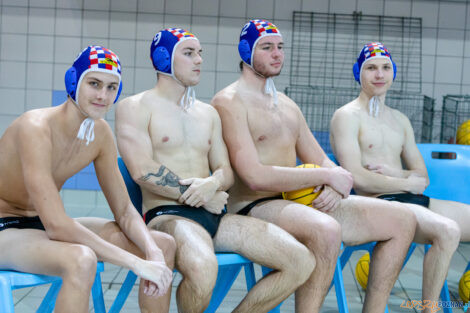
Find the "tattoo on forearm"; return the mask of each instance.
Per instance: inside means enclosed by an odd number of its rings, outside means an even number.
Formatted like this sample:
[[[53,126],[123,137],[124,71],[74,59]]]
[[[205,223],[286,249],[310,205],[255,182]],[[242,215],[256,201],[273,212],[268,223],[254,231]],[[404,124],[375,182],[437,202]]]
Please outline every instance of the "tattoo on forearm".
[[[152,177],[156,177],[156,180],[153,182],[157,185],[173,187],[178,187],[181,194],[182,194],[187,190],[189,186],[179,184],[179,177],[168,169],[163,165],[159,168],[159,169],[157,173],[149,173],[139,179],[143,181],[147,181]],[[164,174],[165,172],[166,170],[166,174]]]

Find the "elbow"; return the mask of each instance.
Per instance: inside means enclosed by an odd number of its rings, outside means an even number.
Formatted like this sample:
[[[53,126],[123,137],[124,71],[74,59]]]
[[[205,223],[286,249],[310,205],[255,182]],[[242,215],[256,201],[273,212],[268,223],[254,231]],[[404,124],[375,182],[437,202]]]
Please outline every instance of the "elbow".
[[[143,176],[140,172],[136,173],[138,172],[129,173],[131,174],[131,176],[132,180],[136,183],[140,185],[141,181],[141,179]]]
[[[369,181],[366,179],[353,175],[353,189],[357,192],[368,190],[370,189]]]
[[[223,191],[227,190],[231,187],[233,186],[235,180],[234,179],[234,174],[232,169],[229,164],[228,166],[224,166],[221,170],[223,174],[222,176],[216,175],[219,177],[218,180],[220,184],[220,185],[217,190],[221,190]],[[215,175],[214,172],[213,175]]]
[[[264,190],[262,184],[258,183],[259,182],[249,181],[251,182],[247,182],[246,184],[251,191],[260,191]]]
[[[253,167],[249,170],[239,174],[241,178],[247,187],[251,190],[256,192],[260,191],[279,192],[283,192],[284,190],[282,184],[279,184],[279,178],[272,169],[272,166],[258,165],[260,166]]]
[[[46,225],[45,226],[45,230],[48,237],[52,240],[59,241],[72,242],[71,238],[70,237],[70,231],[73,226],[68,223],[65,223],[53,222]]]
[[[138,170],[140,171],[134,171],[130,172],[130,175],[133,181],[140,186],[144,183],[144,180],[147,173],[146,173],[142,170]]]
[[[242,180],[245,185],[252,191],[266,191],[267,179],[266,178],[271,176],[265,172],[263,165],[259,164],[251,164],[249,167],[245,164],[234,164],[234,168],[238,178]]]
[[[142,219],[142,217],[138,214],[136,209],[130,209],[132,208],[128,205],[125,210],[121,213],[115,215],[115,220],[117,224],[125,233],[129,228],[128,226],[131,224],[133,220],[138,219]]]
[[[240,175],[242,177],[240,177],[248,188],[252,191],[261,191],[265,190],[264,181],[258,178],[261,176],[255,174],[251,173],[247,173]]]
[[[267,180],[259,179],[263,176],[255,175],[250,175],[244,179],[245,183],[250,190],[255,192],[262,191],[272,191],[269,187]]]

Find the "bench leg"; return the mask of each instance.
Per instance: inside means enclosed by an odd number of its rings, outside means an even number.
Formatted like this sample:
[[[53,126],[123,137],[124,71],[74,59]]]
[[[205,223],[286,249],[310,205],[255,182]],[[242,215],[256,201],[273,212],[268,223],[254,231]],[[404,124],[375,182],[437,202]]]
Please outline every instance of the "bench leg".
[[[340,313],[348,313],[347,301],[345,293],[344,283],[342,273],[341,260],[339,257],[336,264],[335,271],[333,281],[333,283],[335,287],[336,297],[337,299],[338,309]]]
[[[94,312],[97,313],[106,313],[106,310],[103,295],[102,285],[100,273],[98,270],[95,276],[95,280],[94,283],[92,287],[92,296],[94,307]]]
[[[14,305],[11,286],[10,281],[7,277],[4,277],[0,276],[0,312],[10,313],[14,313]]]
[[[59,281],[53,282],[46,295],[40,305],[37,311],[37,313],[51,313],[54,309],[56,300],[59,292],[62,285],[62,281],[60,279]]]
[[[448,303],[446,304],[450,304],[451,299],[450,298],[448,287],[447,280],[445,280],[443,287],[441,290],[440,296],[442,301]],[[452,309],[449,305],[445,307],[444,306],[443,311],[445,313],[452,313]]]
[[[247,287],[247,291],[251,290],[256,283],[256,278],[255,276],[253,263],[249,263],[249,264],[244,265],[245,278]]]
[[[108,313],[116,313],[120,312],[124,304],[134,285],[137,279],[137,277],[133,272],[129,270],[125,280],[122,285],[121,288]]]
[[[242,265],[236,264],[238,265],[231,265],[219,266],[217,278],[216,282],[208,308],[203,312],[208,313],[212,313],[216,311],[229,291],[241,270]]]

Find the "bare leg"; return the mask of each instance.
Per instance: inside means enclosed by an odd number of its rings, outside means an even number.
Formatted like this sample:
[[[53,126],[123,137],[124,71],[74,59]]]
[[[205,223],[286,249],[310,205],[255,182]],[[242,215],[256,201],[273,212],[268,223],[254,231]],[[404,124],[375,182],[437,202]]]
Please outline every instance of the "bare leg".
[[[426,208],[421,206],[410,204],[406,204],[408,208],[415,213],[418,224],[414,241],[420,243],[433,244],[424,257],[423,266],[423,281],[422,294],[423,300],[437,301],[444,282],[446,277],[452,256],[458,246],[460,235],[459,227],[456,222],[441,215],[437,214]]]
[[[175,239],[177,247],[176,252],[176,267],[183,277],[183,279],[177,289],[177,297],[178,311],[185,313],[191,312],[192,313],[203,312],[209,304],[217,276],[218,265],[210,235],[203,227],[196,223],[185,218],[167,215],[158,217],[151,221],[149,226],[172,235]]]
[[[243,255],[258,264],[274,269],[271,273],[259,281],[233,312],[267,312],[286,298],[308,279],[315,265],[315,260],[312,253],[289,234],[277,226],[255,218],[237,215],[228,214],[223,217],[214,240],[216,251],[232,251]]]
[[[463,203],[452,201],[441,200],[435,199],[430,199],[430,210],[436,213],[451,219],[456,222],[459,226],[461,233],[460,242],[470,242],[470,205]]]
[[[306,206],[283,200],[272,200],[274,201],[264,202],[258,205],[251,210],[250,215],[267,221],[277,225],[291,234],[304,245],[314,254],[316,263],[315,269],[309,278],[296,292],[296,312],[319,312],[327,292],[334,273],[334,267],[336,263],[340,247],[341,239],[341,230],[339,224],[332,218],[321,212]]]
[[[364,305],[363,312],[383,312],[387,303],[388,298],[401,269],[406,254],[415,232],[416,224],[416,219],[413,213],[401,204],[377,199],[355,196],[351,196],[342,201],[340,208],[329,214],[341,223],[343,240],[347,245],[354,245],[374,241],[378,241],[372,256],[372,261],[370,265],[369,277]]]
[[[107,219],[90,217],[85,217],[77,219],[80,223],[99,235],[103,239],[121,248],[142,258],[146,258],[144,254],[132,241],[130,241],[115,222]],[[142,313],[164,313],[169,311],[171,295],[171,287],[164,296],[158,298],[146,296],[143,291],[144,285],[141,279],[139,291],[139,305]],[[162,251],[167,265],[170,269],[174,269],[174,260],[176,245],[173,238],[167,234],[156,231],[151,231],[151,234],[157,245]]]
[[[53,241],[49,239],[44,231],[31,229],[8,229],[0,232],[0,250],[9,252],[0,254],[0,268],[4,268],[33,273],[57,276],[62,277],[62,286],[57,299],[55,308],[55,312],[62,313],[83,313],[88,312],[88,306],[91,287],[94,281],[97,259],[95,253],[89,248],[82,245]]]

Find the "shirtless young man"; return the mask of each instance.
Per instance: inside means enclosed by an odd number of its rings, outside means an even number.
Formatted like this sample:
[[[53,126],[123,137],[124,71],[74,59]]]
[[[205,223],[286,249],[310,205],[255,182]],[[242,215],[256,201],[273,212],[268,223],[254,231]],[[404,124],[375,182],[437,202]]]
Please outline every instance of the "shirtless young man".
[[[170,28],[158,32],[152,42],[150,52],[152,62],[158,74],[156,87],[120,101],[116,113],[116,127],[119,150],[133,178],[142,187],[144,219],[149,228],[161,230],[174,236],[177,244],[176,268],[184,275],[177,292],[178,312],[203,312],[208,305],[217,276],[218,265],[214,251],[232,251],[243,255],[257,263],[276,270],[257,283],[233,312],[266,312],[277,305],[306,280],[313,270],[315,261],[308,249],[279,227],[253,218],[227,214],[224,209],[227,199],[226,190],[233,184],[233,176],[222,134],[220,120],[216,110],[209,105],[196,100],[193,86],[199,82],[202,60],[200,43],[194,35],[182,29]]]
[[[354,175],[354,189],[358,194],[402,202],[417,216],[417,227],[414,241],[420,243],[429,243],[433,245],[424,258],[423,281],[422,295],[425,300],[437,301],[445,279],[451,258],[458,245],[460,236],[462,241],[470,241],[470,206],[461,203],[431,199],[422,194],[429,182],[425,164],[416,144],[412,127],[407,117],[399,111],[392,109],[386,105],[386,94],[396,76],[396,67],[386,47],[379,43],[371,43],[364,46],[354,67],[354,76],[361,85],[360,96],[336,111],[331,122],[331,143],[336,157],[342,166]],[[402,160],[406,168],[402,167]]]
[[[252,20],[243,27],[240,37],[239,49],[243,67],[241,78],[221,91],[214,97],[213,102],[221,117],[223,129],[223,136],[227,145],[231,162],[237,175],[234,186],[230,190],[228,212],[245,214],[271,222],[286,230],[311,250],[316,257],[317,265],[311,277],[296,293],[296,312],[318,312],[330,285],[341,241],[351,245],[374,241],[378,241],[372,260],[370,277],[363,312],[383,312],[390,292],[398,275],[405,255],[414,233],[415,221],[413,214],[400,205],[363,197],[348,196],[352,185],[352,175],[330,161],[313,136],[298,106],[284,94],[276,93],[272,78],[280,73],[284,59],[282,36],[274,25],[264,20]],[[323,191],[312,205],[319,210],[280,198],[280,192],[296,190],[309,186],[323,186]],[[314,169],[295,168],[297,155],[303,163],[314,163],[323,167]]]
[[[141,285],[142,299],[160,305],[152,311],[168,312],[172,272],[165,264],[165,260],[171,266],[174,258],[175,244],[172,238],[165,233],[149,232],[130,200],[117,165],[117,153],[111,129],[102,118],[118,97],[121,89],[121,68],[117,56],[108,49],[98,46],[90,46],[83,50],[65,76],[66,89],[69,95],[67,101],[56,107],[33,110],[23,114],[11,124],[0,140],[0,250],[9,252],[0,254],[0,268],[62,277],[63,282],[55,307],[55,312],[88,312],[89,296],[96,272],[97,259],[112,263],[130,269],[147,281]],[[116,222],[98,218],[85,218],[74,220],[66,215],[59,191],[66,180],[89,164],[93,161],[98,179],[115,218]],[[135,253],[130,254],[118,246]],[[166,297],[155,298],[166,293]]]

